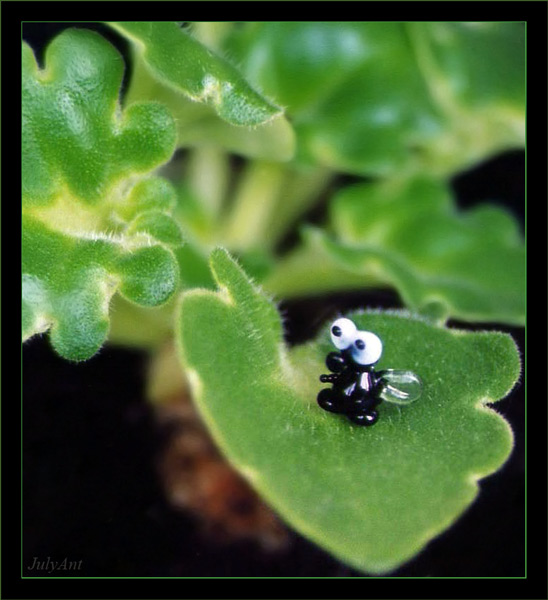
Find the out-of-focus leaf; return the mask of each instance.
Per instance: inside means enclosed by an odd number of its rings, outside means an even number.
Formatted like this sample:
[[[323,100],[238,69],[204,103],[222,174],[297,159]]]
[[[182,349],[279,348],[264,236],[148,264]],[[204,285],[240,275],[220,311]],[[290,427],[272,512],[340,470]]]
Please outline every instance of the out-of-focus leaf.
[[[203,144],[215,144],[232,153],[254,159],[261,159],[284,162],[294,157],[296,143],[294,131],[288,120],[281,116],[269,122],[252,129],[235,126],[220,120],[216,115],[204,114],[202,118],[186,123],[184,119],[178,120],[178,146],[185,148],[199,146]],[[185,110],[184,105],[180,103],[172,109],[176,117]],[[174,105],[170,102],[170,106]]]
[[[402,169],[415,168],[441,174],[451,173],[501,149],[524,146],[524,95],[525,83],[523,23],[430,23],[332,22],[265,22],[239,25],[227,39],[227,47],[238,59],[246,76],[285,107],[295,126],[299,159],[358,174],[389,175]]]
[[[447,87],[444,93],[449,95],[462,105],[480,107],[490,106],[495,109],[513,111],[518,116],[522,114],[525,103],[525,23],[513,22],[425,22],[408,24],[419,45],[426,41],[430,47],[418,50],[418,60],[423,62],[422,67],[434,84]]]
[[[434,22],[430,23],[408,23],[407,28],[419,64],[432,96],[451,124],[422,149],[424,163],[431,166],[433,171],[451,172],[464,169],[484,158],[506,149],[524,147],[525,140],[525,23],[513,22],[485,22],[479,23]]]
[[[407,146],[415,133],[427,135],[439,129],[439,117],[430,102],[427,89],[419,72],[402,24],[392,23],[372,23],[281,22],[254,24],[239,34],[242,38],[233,42],[238,57],[242,62],[244,71],[249,78],[287,107],[288,114],[292,116],[298,137],[300,157],[339,169],[359,173],[386,173],[402,165],[407,155]]]
[[[373,428],[357,428],[344,417],[323,412],[316,403],[326,355],[332,349],[326,329],[316,341],[289,351],[284,347],[280,317],[274,304],[251,282],[225,251],[217,250],[211,255],[211,266],[220,291],[191,290],[183,295],[179,316],[178,339],[182,361],[188,375],[198,407],[222,451],[283,518],[297,530],[354,567],[373,573],[389,572],[421,550],[427,542],[448,527],[474,499],[478,491],[477,480],[500,468],[512,449],[512,433],[504,418],[485,406],[508,393],[519,376],[521,362],[511,337],[498,333],[468,333],[446,329],[407,314],[364,311],[351,316],[359,327],[376,333],[383,339],[384,353],[378,368],[410,369],[420,376],[425,386],[420,400],[405,408],[382,403],[378,422]]]
[[[328,273],[326,281],[336,281],[342,289],[389,285],[398,291],[407,307],[443,321],[449,317],[472,321],[504,322],[519,325],[525,321],[525,250],[522,237],[513,219],[502,208],[486,204],[467,211],[457,211],[446,185],[428,178],[417,178],[410,180],[394,180],[383,183],[366,183],[348,187],[337,194],[331,205],[331,220],[335,236],[318,229],[309,229],[303,237],[303,245],[291,253],[265,283],[266,287],[276,293],[280,293],[295,284],[297,291],[306,292],[307,278],[315,285],[314,273],[319,267]]]
[[[514,220],[501,207],[485,204],[463,212],[457,211],[448,188],[443,184],[427,178],[418,178],[407,182],[394,181],[384,184],[363,184],[343,190],[332,203],[332,219],[338,242],[325,241],[331,252],[348,267],[371,273],[397,288],[408,307],[427,313],[434,310],[438,315],[466,320],[504,322],[523,325],[525,318],[525,250],[522,237]]]

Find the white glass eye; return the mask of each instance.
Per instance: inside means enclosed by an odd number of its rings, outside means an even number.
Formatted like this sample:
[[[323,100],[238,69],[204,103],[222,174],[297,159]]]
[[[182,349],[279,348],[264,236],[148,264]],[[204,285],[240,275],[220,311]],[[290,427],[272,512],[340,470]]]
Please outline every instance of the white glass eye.
[[[365,331],[358,331],[354,339],[351,349],[352,358],[357,363],[361,365],[371,365],[377,362],[380,358],[382,354],[382,343],[379,337],[373,333]]]
[[[342,350],[349,348],[353,344],[357,330],[356,326],[350,319],[344,318],[339,318],[332,323],[330,333],[331,331],[331,340],[337,349]]]

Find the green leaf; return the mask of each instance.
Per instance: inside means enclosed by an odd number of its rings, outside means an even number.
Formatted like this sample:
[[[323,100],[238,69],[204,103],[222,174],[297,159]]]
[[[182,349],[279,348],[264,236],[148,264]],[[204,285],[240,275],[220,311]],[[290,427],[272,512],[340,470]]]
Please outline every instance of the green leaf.
[[[165,108],[156,103],[134,103],[122,111],[117,101],[123,73],[123,63],[117,51],[99,35],[89,31],[68,29],[52,41],[46,51],[44,68],[40,70],[30,48],[23,43],[22,106],[23,182],[22,262],[23,339],[51,329],[51,342],[60,355],[71,360],[84,360],[93,355],[105,341],[109,330],[108,308],[113,294],[117,291],[129,301],[144,307],[153,307],[165,303],[177,289],[180,271],[173,250],[182,244],[182,233],[171,215],[176,203],[175,191],[169,182],[148,173],[172,156],[175,146],[175,123]]]
[[[485,204],[466,211],[457,211],[448,187],[439,181],[424,177],[407,180],[392,180],[388,182],[356,184],[341,191],[333,198],[330,211],[335,237],[317,229],[306,230],[301,247],[285,260],[264,284],[275,293],[282,292],[296,282],[297,290],[305,291],[310,281],[315,285],[314,264],[321,263],[326,282],[335,282],[343,289],[389,285],[397,290],[406,306],[413,310],[442,320],[451,317],[469,321],[498,322],[521,325],[525,323],[525,249],[521,233],[512,217],[500,207]]]
[[[414,310],[429,313],[433,309],[442,316],[474,321],[506,322],[519,325],[525,323],[525,250],[523,240],[515,221],[502,208],[486,204],[461,212],[456,210],[448,188],[443,184],[427,178],[417,178],[410,181],[358,185],[342,191],[333,201],[331,215],[339,242],[325,241],[333,255],[350,267],[376,276],[395,286],[400,292],[407,306]]]
[[[444,22],[420,23],[407,23],[408,35],[412,41],[417,61],[432,95],[450,125],[422,149],[424,162],[444,172],[462,170],[485,157],[509,148],[525,147],[525,22],[492,22],[472,23]]]
[[[429,46],[419,48],[418,56],[431,81],[441,88],[438,93],[451,95],[459,104],[480,107],[489,105],[497,110],[515,111],[516,115],[522,112],[525,102],[524,70],[525,66],[525,22],[477,22],[473,23],[445,22],[422,22],[407,25],[413,30],[411,34],[417,36],[416,43]]]
[[[447,528],[468,507],[478,493],[477,480],[499,469],[512,449],[512,434],[507,421],[486,405],[509,393],[520,373],[520,360],[513,340],[505,333],[475,333],[446,329],[405,313],[366,311],[350,315],[361,329],[373,331],[383,339],[384,353],[378,368],[410,369],[421,377],[424,385],[422,399],[404,408],[382,403],[378,423],[372,428],[358,428],[345,418],[322,411],[315,402],[326,355],[332,349],[327,328],[311,343],[288,351],[283,342],[281,320],[274,304],[220,248],[211,254],[211,267],[219,288],[218,292],[193,290],[183,294],[179,315],[178,340],[181,358],[192,385],[196,402],[221,450],[282,517],[297,530],[355,568],[374,573],[389,572],[421,550],[427,542]]]
[[[240,25],[226,39],[228,50],[239,59],[245,76],[285,106],[297,133],[298,157],[302,160],[357,174],[386,176],[407,168],[442,174],[453,173],[475,161],[508,147],[524,146],[525,82],[523,23],[393,23],[371,22],[263,22]]]
[[[23,202],[25,206],[50,204],[61,194],[74,196],[90,205],[105,198],[122,178],[135,174],[145,173],[169,159],[174,150],[175,140],[174,121],[163,106],[153,103],[135,103],[121,113],[117,101],[123,73],[123,61],[117,51],[99,35],[90,31],[68,29],[53,40],[47,48],[45,56],[45,69],[39,69],[30,46],[23,42],[22,99],[22,116]]]
[[[269,94],[280,101],[294,120],[301,158],[344,171],[385,174],[402,165],[407,155],[406,146],[414,129],[426,133],[439,127],[439,118],[430,102],[427,89],[421,78],[409,48],[402,23],[369,23],[281,22],[248,25],[249,30],[234,34],[237,39],[233,43],[246,75]]]
[[[296,144],[295,134],[291,125],[287,119],[282,116],[252,129],[236,126],[221,120],[216,115],[206,114],[193,120],[188,119],[189,112],[185,104],[180,102],[175,105],[171,99],[168,103],[178,120],[178,146],[184,148],[210,144],[215,144],[228,151],[249,158],[285,162],[293,158]],[[164,100],[167,95],[162,94]]]
[[[194,101],[211,103],[221,118],[232,124],[252,126],[264,123],[281,114],[282,110],[264,98],[251,87],[234,67],[201,44],[187,33],[175,22],[114,22],[109,24],[132,42],[137,53],[141,55],[145,65],[155,79],[183,94]]]
[[[177,122],[177,147],[211,147],[217,145],[231,152],[253,158],[283,161],[291,159],[295,151],[295,137],[292,127],[281,113],[260,125],[244,127],[221,118],[215,105],[206,98],[197,102],[169,78],[165,80],[151,68],[144,54],[138,50],[138,46],[134,46],[132,77],[125,101],[146,100],[160,101],[169,108]],[[188,37],[186,33],[177,31],[177,40],[182,35],[186,43],[190,39],[193,46],[197,44],[200,53],[205,53],[209,56],[210,52],[200,46],[199,42]],[[185,70],[188,57],[182,57],[181,74]],[[173,77],[179,77],[176,72]]]
[[[23,277],[22,284],[23,306],[23,340],[51,328],[51,342],[56,351],[65,358],[77,361],[89,358],[96,353],[107,338],[109,326],[108,313],[110,299],[117,289],[126,299],[143,306],[157,306],[167,301],[176,289],[178,281],[178,266],[172,253],[159,244],[150,245],[148,236],[129,238],[100,235],[91,236],[68,235],[54,231],[30,216],[23,215],[22,255]]]

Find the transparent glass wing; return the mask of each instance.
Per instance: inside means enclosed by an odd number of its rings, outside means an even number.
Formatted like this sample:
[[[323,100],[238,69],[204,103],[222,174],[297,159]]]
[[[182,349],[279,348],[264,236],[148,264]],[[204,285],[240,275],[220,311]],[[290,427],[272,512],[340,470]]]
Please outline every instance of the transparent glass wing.
[[[379,395],[384,400],[390,403],[404,405],[412,403],[419,398],[422,392],[422,383],[420,378],[414,373],[410,371],[394,370],[390,369],[385,371],[382,376],[382,387]]]

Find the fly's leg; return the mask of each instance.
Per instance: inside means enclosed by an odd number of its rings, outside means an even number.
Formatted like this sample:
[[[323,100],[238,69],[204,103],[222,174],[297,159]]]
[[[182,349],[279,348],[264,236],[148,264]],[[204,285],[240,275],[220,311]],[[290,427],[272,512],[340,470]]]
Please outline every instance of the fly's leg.
[[[352,396],[350,400],[350,408],[347,412],[348,418],[354,423],[358,425],[367,426],[373,425],[378,419],[378,413],[375,409],[382,400],[375,395],[367,392],[359,388]]]
[[[368,412],[360,412],[347,415],[349,419],[354,423],[361,426],[370,426],[374,424],[378,419],[378,411],[372,410]]]
[[[317,401],[320,407],[325,410],[329,412],[336,413],[341,413],[345,411],[344,398],[341,394],[335,393],[333,389],[324,389],[319,392],[317,397]]]

